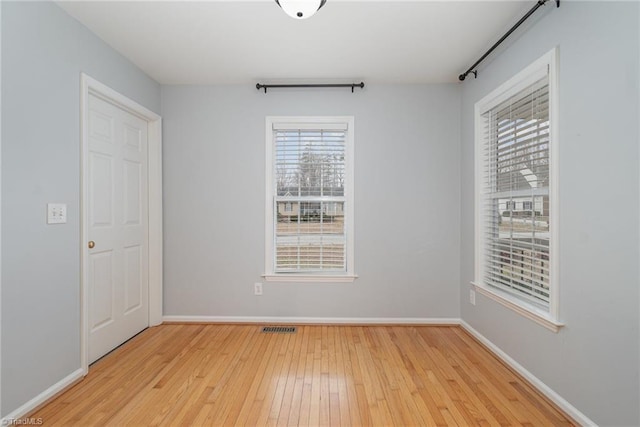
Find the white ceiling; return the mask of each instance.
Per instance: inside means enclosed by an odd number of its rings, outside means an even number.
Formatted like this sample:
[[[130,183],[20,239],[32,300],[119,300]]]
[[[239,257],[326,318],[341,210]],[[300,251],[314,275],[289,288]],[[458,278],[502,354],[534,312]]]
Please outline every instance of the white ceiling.
[[[61,7],[161,84],[223,84],[289,81],[359,81],[383,83],[436,83],[457,81],[457,76],[464,71],[516,21],[533,5],[533,1],[357,1],[331,0],[314,16],[305,20],[295,20],[287,16],[273,0],[199,1],[58,1]]]

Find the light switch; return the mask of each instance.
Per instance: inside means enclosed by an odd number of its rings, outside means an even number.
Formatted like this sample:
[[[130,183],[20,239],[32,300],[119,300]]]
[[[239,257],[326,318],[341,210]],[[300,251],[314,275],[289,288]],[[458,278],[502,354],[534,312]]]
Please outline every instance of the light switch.
[[[48,203],[47,206],[47,224],[62,224],[67,223],[67,205],[58,203]]]

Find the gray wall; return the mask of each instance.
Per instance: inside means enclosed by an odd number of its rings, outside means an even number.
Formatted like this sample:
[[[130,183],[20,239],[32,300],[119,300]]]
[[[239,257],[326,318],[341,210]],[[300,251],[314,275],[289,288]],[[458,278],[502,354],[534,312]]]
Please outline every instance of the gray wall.
[[[3,2],[2,7],[2,307],[2,415],[6,415],[80,367],[79,245],[80,149],[79,127],[80,72],[85,72],[154,111],[160,112],[160,89],[158,85],[53,3]],[[64,225],[46,226],[46,202],[68,203],[68,223]]]
[[[242,86],[162,86],[164,180],[164,315],[350,317],[459,317],[459,125],[460,94],[458,85],[416,86],[380,86],[373,84],[353,94],[348,90],[272,90],[266,95],[249,84]],[[265,170],[265,118],[269,115],[353,115],[355,119],[355,267],[359,278],[353,283],[344,284],[295,283],[265,283],[263,297],[253,296],[253,285],[264,272]]]
[[[480,72],[477,79],[470,78],[463,86],[461,174],[461,310],[463,319],[593,420],[602,425],[639,425],[639,326],[638,227],[639,215],[638,90],[639,14],[637,2],[562,2],[559,9],[549,8],[540,20]],[[556,335],[478,294],[476,307],[468,303],[469,284],[473,276],[473,110],[475,102],[556,45],[560,48],[559,74],[560,110],[558,141],[560,145],[560,314],[566,326]]]

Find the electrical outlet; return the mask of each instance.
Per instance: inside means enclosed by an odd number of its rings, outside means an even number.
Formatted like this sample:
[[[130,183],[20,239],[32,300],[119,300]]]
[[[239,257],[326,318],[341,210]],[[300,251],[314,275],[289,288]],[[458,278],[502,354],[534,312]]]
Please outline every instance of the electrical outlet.
[[[263,293],[263,284],[261,283],[254,283],[254,295],[261,296]]]
[[[470,304],[474,305],[475,307],[476,303],[476,294],[475,290],[471,289],[470,292],[469,298]]]

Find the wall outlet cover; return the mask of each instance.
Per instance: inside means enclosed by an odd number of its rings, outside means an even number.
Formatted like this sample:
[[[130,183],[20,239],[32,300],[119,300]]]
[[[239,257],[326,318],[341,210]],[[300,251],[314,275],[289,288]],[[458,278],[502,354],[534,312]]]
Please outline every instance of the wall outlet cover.
[[[47,203],[47,224],[63,224],[67,223],[67,205],[62,203]]]

